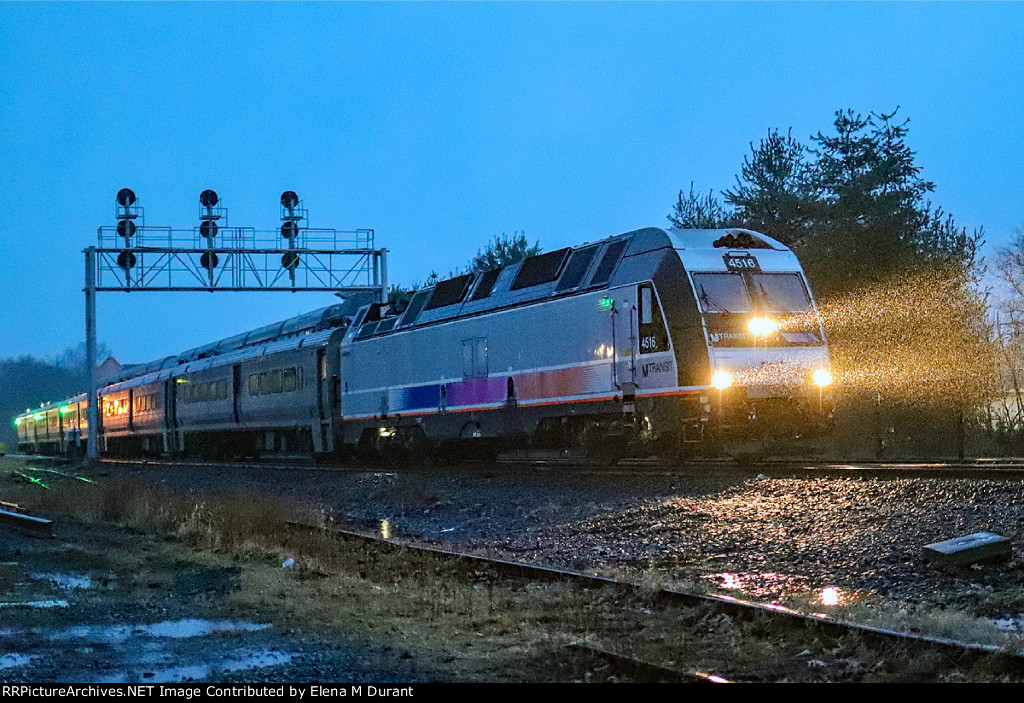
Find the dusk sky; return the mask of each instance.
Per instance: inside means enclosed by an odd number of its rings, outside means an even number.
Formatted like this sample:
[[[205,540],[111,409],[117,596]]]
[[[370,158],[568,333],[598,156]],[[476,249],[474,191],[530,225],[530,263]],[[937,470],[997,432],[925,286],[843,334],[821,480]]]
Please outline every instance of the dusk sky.
[[[498,3],[56,4],[1,3],[0,8],[0,196],[5,204],[0,359],[27,353],[48,358],[84,339],[83,248],[95,243],[97,226],[114,224],[114,195],[123,186],[135,190],[149,225],[191,227],[197,223],[199,192],[212,187],[230,210],[230,224],[276,229],[280,192],[294,189],[309,210],[311,226],[376,229],[376,246],[390,249],[389,280],[403,285],[460,268],[495,235],[521,230],[549,250],[647,226],[663,226],[680,190],[730,188],[751,146],[775,127],[807,143],[817,131],[829,132],[836,109],[898,113],[911,119],[908,141],[926,178],[938,185],[931,199],[968,228],[985,227],[989,253],[1024,226],[1024,11],[1022,3],[709,3]],[[99,296],[99,337],[122,362],[145,361],[337,301],[331,294],[212,294],[104,293]]]

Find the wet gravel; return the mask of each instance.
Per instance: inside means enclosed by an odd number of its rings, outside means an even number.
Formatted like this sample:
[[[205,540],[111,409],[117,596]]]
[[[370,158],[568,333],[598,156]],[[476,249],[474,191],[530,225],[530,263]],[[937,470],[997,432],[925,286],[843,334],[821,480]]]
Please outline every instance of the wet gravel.
[[[673,579],[706,578],[714,585],[740,587],[753,596],[775,598],[833,587],[908,603],[985,608],[985,600],[993,617],[1013,605],[1014,598],[1024,595],[1024,573],[1016,559],[1002,564],[979,565],[962,571],[941,571],[923,563],[923,545],[976,532],[993,532],[1008,537],[1018,550],[1024,533],[1024,482],[962,481],[931,479],[873,480],[799,479],[754,479],[705,496],[672,495],[555,528],[543,527],[508,542],[511,548],[535,547],[536,559],[577,568],[624,566],[653,569]],[[1000,591],[1005,598],[990,597]]]
[[[1007,535],[1018,554],[1024,539],[1024,481],[919,478],[893,479],[773,479],[731,471],[580,472],[568,467],[537,469],[498,466],[489,468],[458,467],[431,471],[308,471],[218,469],[118,468],[107,473],[112,478],[132,473],[185,490],[269,493],[318,505],[339,523],[375,530],[386,519],[391,533],[447,542],[516,559],[591,571],[655,573],[659,580],[684,587],[701,586],[774,601],[835,586],[848,598],[865,596],[900,603],[963,609],[990,618],[1016,617],[1024,611],[1024,572],[1018,559],[949,573],[924,564],[921,549],[926,544],[980,531]]]

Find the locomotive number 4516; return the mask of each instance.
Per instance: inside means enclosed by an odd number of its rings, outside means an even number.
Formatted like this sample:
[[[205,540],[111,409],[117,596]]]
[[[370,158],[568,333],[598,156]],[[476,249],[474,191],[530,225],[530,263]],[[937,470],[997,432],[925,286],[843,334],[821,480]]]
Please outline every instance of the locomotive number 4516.
[[[727,254],[723,256],[727,269],[735,271],[760,271],[761,269],[757,260],[754,256],[747,254]]]

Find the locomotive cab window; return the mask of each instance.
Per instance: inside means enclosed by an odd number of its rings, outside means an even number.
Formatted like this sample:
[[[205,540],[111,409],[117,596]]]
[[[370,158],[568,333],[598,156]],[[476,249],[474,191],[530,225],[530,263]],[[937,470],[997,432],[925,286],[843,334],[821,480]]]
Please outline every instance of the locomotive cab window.
[[[752,275],[752,280],[755,291],[761,298],[765,310],[770,313],[800,313],[807,312],[810,307],[810,299],[800,274],[794,273],[757,273]]]
[[[741,274],[737,273],[697,273],[692,276],[695,291],[702,310],[707,313],[743,313],[750,312],[753,308],[748,290]]]
[[[661,312],[657,296],[650,282],[640,284],[638,292],[638,342],[640,354],[646,354],[670,350],[669,336]]]

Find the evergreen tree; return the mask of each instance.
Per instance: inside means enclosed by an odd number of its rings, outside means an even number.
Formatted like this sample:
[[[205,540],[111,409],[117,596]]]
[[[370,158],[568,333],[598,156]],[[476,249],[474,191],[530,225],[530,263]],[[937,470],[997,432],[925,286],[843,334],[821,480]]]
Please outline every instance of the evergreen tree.
[[[790,246],[798,244],[812,227],[818,201],[816,193],[810,181],[813,166],[806,161],[807,148],[793,137],[790,131],[784,137],[776,130],[771,130],[756,148],[751,142],[751,154],[746,157],[735,188],[724,192],[725,201],[736,208],[736,219],[743,227],[764,233]]]
[[[511,237],[503,233],[500,237],[496,235],[493,241],[468,262],[467,272],[473,272],[489,270],[517,263],[531,256],[539,254],[542,250],[538,241],[531,246],[525,236],[525,232],[516,231]]]
[[[734,214],[724,208],[720,201],[714,196],[711,190],[706,196],[695,193],[692,181],[689,194],[684,197],[683,190],[679,192],[678,200],[674,207],[674,212],[667,217],[673,227],[681,229],[715,229],[736,226]]]
[[[855,405],[870,416],[885,404],[906,406],[915,410],[955,418],[956,452],[964,452],[964,429],[973,410],[983,408],[999,387],[995,369],[996,349],[986,315],[985,301],[975,286],[978,268],[977,251],[984,233],[980,228],[970,233],[925,198],[936,186],[924,178],[907,141],[909,120],[896,120],[897,112],[860,114],[847,110],[835,112],[834,132],[814,134],[811,149],[773,129],[745,159],[735,187],[723,193],[735,224],[765,233],[791,246],[799,257],[819,302],[837,376],[849,411]],[[729,219],[712,194],[695,196],[691,185],[690,198],[681,196],[670,219]],[[920,422],[919,439],[934,431],[934,423]],[[1023,262],[1014,279],[1024,291]],[[863,434],[864,426],[856,426],[849,435]],[[902,427],[905,436],[918,431]]]
[[[470,260],[464,270],[449,273],[447,278],[452,278],[459,275],[489,270],[517,263],[528,257],[541,253],[542,249],[539,240],[531,246],[525,236],[525,232],[515,231],[512,236],[503,233],[500,237],[496,235],[491,243],[479,251],[477,255]],[[442,278],[438,272],[432,270],[428,277],[423,282],[416,282],[407,288],[397,285],[390,285],[388,295],[388,302],[403,305],[407,304],[415,291],[436,285]]]

